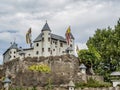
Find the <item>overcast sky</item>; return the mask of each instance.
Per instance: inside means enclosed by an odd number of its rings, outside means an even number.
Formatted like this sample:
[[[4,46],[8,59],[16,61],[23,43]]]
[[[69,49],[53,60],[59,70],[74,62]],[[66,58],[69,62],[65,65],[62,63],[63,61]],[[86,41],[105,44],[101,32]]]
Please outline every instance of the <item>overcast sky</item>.
[[[120,16],[120,0],[0,0],[0,63],[2,63],[2,55],[5,51],[10,45],[10,42],[12,42],[15,40],[18,45],[18,46],[27,47],[26,43],[25,42],[25,35],[29,28],[30,27],[32,27],[32,38],[33,40],[38,36],[41,31],[42,28],[46,21],[46,19],[52,31],[52,33],[64,36],[67,28],[69,27],[67,26],[71,26],[71,30],[75,38],[75,44],[77,44],[78,45],[80,49],[87,48],[86,45],[87,40],[94,34],[96,29],[99,28],[101,29],[109,26],[113,27],[116,23],[118,19]]]

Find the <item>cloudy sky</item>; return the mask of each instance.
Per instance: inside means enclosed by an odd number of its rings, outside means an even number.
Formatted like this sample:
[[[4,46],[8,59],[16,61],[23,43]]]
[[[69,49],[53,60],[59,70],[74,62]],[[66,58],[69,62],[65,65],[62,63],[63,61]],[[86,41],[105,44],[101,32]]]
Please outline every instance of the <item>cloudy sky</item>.
[[[120,16],[120,0],[0,0],[0,65],[2,62],[2,55],[5,51],[10,45],[10,42],[12,42],[15,40],[18,45],[23,47],[27,47],[26,43],[25,42],[25,35],[30,26],[31,28],[32,26],[32,39],[34,40],[41,31],[42,28],[45,23],[46,19],[53,33],[63,36],[65,35],[65,32],[69,25],[71,28],[73,34],[75,38],[75,42],[79,47],[80,49],[85,48],[87,48],[86,45],[87,40],[92,36],[97,28],[105,28],[109,26],[113,27],[116,23],[118,19]]]

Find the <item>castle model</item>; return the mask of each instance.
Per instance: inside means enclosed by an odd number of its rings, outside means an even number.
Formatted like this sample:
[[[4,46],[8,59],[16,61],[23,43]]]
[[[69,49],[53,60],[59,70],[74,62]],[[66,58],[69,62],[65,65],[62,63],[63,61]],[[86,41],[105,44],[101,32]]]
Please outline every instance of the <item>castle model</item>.
[[[33,46],[32,46],[29,48],[24,49],[22,48],[18,48],[18,46],[15,42],[11,44],[11,45],[3,54],[3,62],[5,63],[14,59],[19,58],[22,60],[23,58],[30,57],[36,57],[45,56],[43,57],[52,56],[58,56],[63,55],[68,53],[70,54],[74,54],[74,38],[71,32],[69,32],[70,36],[69,44],[67,41],[68,38],[67,37],[65,38],[61,36],[57,35],[51,33],[51,29],[49,27],[48,23],[46,22],[41,31],[41,32],[38,36],[33,42]]]

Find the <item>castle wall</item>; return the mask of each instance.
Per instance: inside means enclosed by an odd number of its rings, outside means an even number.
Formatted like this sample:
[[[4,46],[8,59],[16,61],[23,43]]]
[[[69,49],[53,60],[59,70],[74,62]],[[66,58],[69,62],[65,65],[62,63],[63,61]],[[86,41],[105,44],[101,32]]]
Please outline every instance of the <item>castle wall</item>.
[[[16,49],[12,49],[9,51],[10,59],[11,60],[16,58],[17,49],[16,51]]]
[[[31,50],[24,50],[25,54],[25,57],[33,57],[34,55],[33,49],[29,49]]]
[[[40,40],[39,42],[35,42],[34,45],[34,57],[38,57],[42,56],[42,46],[43,48],[42,43]]]

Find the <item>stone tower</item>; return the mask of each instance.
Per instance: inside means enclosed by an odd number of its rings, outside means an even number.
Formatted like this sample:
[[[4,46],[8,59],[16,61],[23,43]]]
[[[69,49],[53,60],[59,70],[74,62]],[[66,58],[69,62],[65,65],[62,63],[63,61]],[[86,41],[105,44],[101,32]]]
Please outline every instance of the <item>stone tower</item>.
[[[42,56],[46,56],[44,57],[49,56],[50,56],[50,53],[51,49],[50,51],[51,47],[51,31],[48,24],[46,23],[48,22],[46,22],[42,29],[41,34],[42,32]]]

